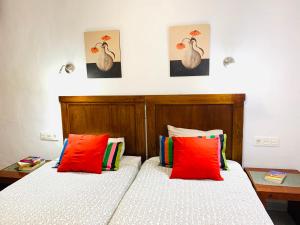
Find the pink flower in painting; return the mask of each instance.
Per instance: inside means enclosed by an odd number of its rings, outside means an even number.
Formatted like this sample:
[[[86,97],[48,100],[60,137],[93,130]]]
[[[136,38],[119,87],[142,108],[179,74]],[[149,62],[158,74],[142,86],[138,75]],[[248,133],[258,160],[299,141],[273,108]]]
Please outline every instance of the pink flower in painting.
[[[177,43],[176,48],[180,50],[180,49],[184,49],[185,47],[185,43],[184,45],[181,41],[181,43]]]
[[[95,54],[95,53],[99,52],[99,49],[97,47],[93,47],[92,49],[91,47],[91,52]]]
[[[111,39],[111,37],[107,35],[105,35],[100,38],[104,41],[107,41]]]
[[[197,36],[201,34],[201,32],[197,30],[194,30],[190,32],[190,35],[194,37],[195,36]]]

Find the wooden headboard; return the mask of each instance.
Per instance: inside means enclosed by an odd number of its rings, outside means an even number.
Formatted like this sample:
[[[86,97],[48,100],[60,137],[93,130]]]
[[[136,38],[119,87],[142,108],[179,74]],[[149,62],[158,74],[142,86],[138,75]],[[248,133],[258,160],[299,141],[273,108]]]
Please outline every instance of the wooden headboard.
[[[171,125],[178,127],[204,130],[221,129],[227,134],[226,158],[242,163],[242,149],[243,127],[243,112],[245,96],[244,94],[204,94],[202,95],[168,95],[146,96],[147,116],[147,127],[148,157],[151,157],[159,155],[159,135],[168,135],[167,129],[167,125]]]
[[[110,133],[111,137],[125,137],[126,147],[126,155],[134,155],[141,156],[144,161],[146,157],[145,128],[145,101],[144,96],[60,96],[59,100],[61,104],[61,108],[63,131],[63,137],[66,138],[70,133],[77,134],[91,134]]]
[[[242,163],[243,114],[245,94],[203,94],[201,95],[173,95],[129,96],[65,96],[59,97],[61,105],[63,128],[63,135],[65,139],[70,133],[87,134],[94,134],[108,132],[113,137],[125,137],[126,145],[126,155],[140,155],[144,161],[147,158],[159,155],[159,135],[167,135],[167,125],[172,125],[177,127],[206,130],[215,129],[222,129],[227,135],[227,143],[226,154],[227,158]],[[147,141],[146,145],[145,118],[145,107],[146,105]]]

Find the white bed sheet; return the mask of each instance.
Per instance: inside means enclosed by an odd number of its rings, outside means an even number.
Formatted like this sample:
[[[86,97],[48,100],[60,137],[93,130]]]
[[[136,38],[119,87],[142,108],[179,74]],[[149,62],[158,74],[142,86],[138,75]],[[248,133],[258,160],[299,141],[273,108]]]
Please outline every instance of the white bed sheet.
[[[110,225],[175,225],[260,225],[269,225],[273,224],[271,220],[251,185],[247,176],[239,164],[233,161],[229,161],[229,165],[230,171],[221,171],[224,181],[199,180],[192,180],[168,179],[172,169],[159,166],[159,161],[158,157],[154,157],[145,162],[135,180],[121,202],[110,222]]]
[[[58,173],[55,168],[50,168],[55,165],[56,161],[51,161],[35,171],[0,192],[0,225],[11,225],[30,224],[57,225],[78,224],[82,225],[107,224],[119,203],[136,176],[141,164],[141,158],[132,156],[123,156],[120,163],[120,169],[117,171],[106,171],[101,174],[81,173],[75,173],[71,172],[65,173]]]

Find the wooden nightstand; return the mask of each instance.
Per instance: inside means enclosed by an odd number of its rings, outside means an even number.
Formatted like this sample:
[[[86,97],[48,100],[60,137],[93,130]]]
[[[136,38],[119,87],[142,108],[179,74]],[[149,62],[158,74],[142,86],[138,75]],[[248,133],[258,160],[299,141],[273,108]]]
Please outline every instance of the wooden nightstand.
[[[266,203],[267,199],[271,199],[284,200],[289,201],[289,209],[288,209],[290,213],[297,223],[300,221],[299,215],[300,211],[300,187],[280,186],[275,184],[269,185],[262,184],[258,184],[255,178],[252,176],[251,171],[266,172],[267,172],[273,169],[261,168],[245,168],[245,170],[247,174],[250,179],[253,186],[262,203],[266,206]],[[281,171],[285,172],[289,174],[300,174],[298,170],[276,169],[275,169],[273,170]]]
[[[21,172],[17,170],[18,166],[17,167],[17,163],[15,163],[1,170],[0,171],[0,191],[18,180],[22,178],[28,174],[33,171],[33,170],[29,172]],[[46,160],[46,162],[52,161],[50,160]]]

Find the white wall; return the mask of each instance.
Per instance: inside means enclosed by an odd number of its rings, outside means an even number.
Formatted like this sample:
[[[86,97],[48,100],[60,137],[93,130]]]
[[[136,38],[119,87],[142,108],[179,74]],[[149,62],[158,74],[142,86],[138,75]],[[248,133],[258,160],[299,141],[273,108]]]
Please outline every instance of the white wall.
[[[129,0],[125,1],[117,0],[104,1],[100,0],[28,0],[24,1],[14,0],[0,0],[0,168],[30,154],[40,155],[46,158],[55,158],[59,154],[61,142],[44,142],[39,140],[39,132],[46,130],[54,131],[62,136],[58,95],[99,95],[209,93],[246,93],[244,133],[244,166],[300,168],[299,128],[300,124],[300,92],[298,86],[300,82],[299,69],[300,49],[300,16],[298,12],[300,5],[298,0],[281,1],[273,0],[242,1],[238,0],[223,1],[213,0],[188,0],[184,1],[174,0]],[[168,45],[168,27],[173,25],[196,24],[199,23],[211,23],[211,57],[210,76],[169,78]],[[87,79],[86,74],[83,35],[83,31],[92,31],[102,29],[120,29],[123,79]],[[281,141],[279,148],[259,148],[253,146],[253,138],[253,136],[279,136]],[[77,68],[72,76],[58,74],[59,66],[69,61],[74,62]],[[225,56],[234,56],[236,63],[227,68],[223,68],[222,61]]]

